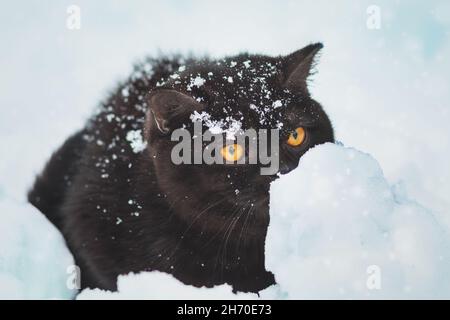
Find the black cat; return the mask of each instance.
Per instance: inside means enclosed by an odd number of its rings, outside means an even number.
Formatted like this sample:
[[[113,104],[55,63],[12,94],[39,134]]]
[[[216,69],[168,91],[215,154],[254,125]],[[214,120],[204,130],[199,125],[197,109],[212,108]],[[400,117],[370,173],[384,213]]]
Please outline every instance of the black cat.
[[[260,165],[202,165],[173,164],[170,157],[172,148],[177,142],[171,141],[171,132],[178,128],[192,129],[192,114],[206,112],[213,122],[239,121],[243,129],[280,128],[280,173],[286,173],[296,167],[301,156],[312,146],[334,140],[331,123],[319,103],[311,98],[307,89],[307,79],[321,44],[313,44],[284,57],[272,57],[244,54],[219,60],[174,57],[149,59],[137,65],[132,75],[100,108],[83,130],[70,137],[52,157],[29,194],[29,201],[43,212],[62,232],[81,272],[82,287],[116,290],[117,275],[133,272],[157,270],[172,274],[186,284],[209,287],[225,283],[231,284],[234,291],[257,292],[275,283],[273,274],[264,268],[264,244],[269,218],[269,185],[277,175],[265,176],[260,174]]]

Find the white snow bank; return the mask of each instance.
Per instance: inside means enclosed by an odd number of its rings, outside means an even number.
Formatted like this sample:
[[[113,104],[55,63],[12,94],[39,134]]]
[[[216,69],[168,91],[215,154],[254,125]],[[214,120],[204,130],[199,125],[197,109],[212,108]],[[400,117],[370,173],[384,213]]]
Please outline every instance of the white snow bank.
[[[392,187],[388,184],[378,163],[369,155],[353,149],[331,144],[315,147],[304,155],[297,169],[273,183],[271,190],[271,221],[266,242],[266,267],[275,273],[281,297],[297,299],[310,298],[450,298],[450,254],[447,233],[429,210],[408,199],[399,186]]]
[[[68,250],[62,237],[56,229],[39,211],[29,204],[8,200],[2,195],[0,189],[0,215],[1,219],[0,228],[0,299],[71,299],[76,294],[65,285],[69,276],[66,272],[68,267],[73,265],[73,258]]]
[[[118,288],[118,292],[113,292],[97,289],[84,289],[76,298],[81,300],[98,299],[181,299],[192,299],[197,300],[206,299],[210,300],[223,299],[254,299],[258,296],[255,294],[233,294],[229,285],[223,285],[212,288],[198,288],[191,286],[185,285],[170,275],[162,272],[155,271],[153,272],[144,272],[137,274],[131,273],[125,276],[119,276],[117,284]]]

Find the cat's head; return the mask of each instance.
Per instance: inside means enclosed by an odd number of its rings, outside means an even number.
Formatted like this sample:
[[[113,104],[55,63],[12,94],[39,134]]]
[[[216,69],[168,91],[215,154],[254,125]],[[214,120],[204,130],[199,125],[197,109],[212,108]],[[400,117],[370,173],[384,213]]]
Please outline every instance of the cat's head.
[[[187,164],[175,165],[171,159],[171,150],[178,143],[171,140],[171,132],[182,127],[193,135],[193,116],[203,115],[206,130],[212,124],[221,126],[225,131],[238,125],[239,129],[279,129],[279,173],[286,173],[297,167],[300,157],[310,148],[317,144],[334,141],[333,130],[329,119],[318,102],[312,99],[308,91],[307,82],[315,61],[316,56],[322,47],[322,44],[312,44],[287,56],[277,57],[244,54],[220,60],[202,60],[182,67],[168,78],[163,85],[151,91],[147,98],[149,108],[146,121],[146,132],[150,152],[154,162],[159,185],[181,217],[187,221],[198,219],[207,223],[210,229],[218,229],[240,216],[238,224],[243,223],[242,213],[253,215],[252,222],[246,232],[251,235],[257,235],[267,226],[269,185],[277,175],[261,175],[260,164]]]

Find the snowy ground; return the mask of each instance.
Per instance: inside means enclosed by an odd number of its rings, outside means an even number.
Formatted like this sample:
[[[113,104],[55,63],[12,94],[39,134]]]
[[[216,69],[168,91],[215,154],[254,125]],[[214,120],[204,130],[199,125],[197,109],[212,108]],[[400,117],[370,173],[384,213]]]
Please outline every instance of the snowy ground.
[[[345,1],[333,3],[329,1],[229,1],[225,2],[195,1],[189,4],[178,1],[134,1],[125,5],[118,0],[106,3],[87,1],[36,1],[3,3],[0,13],[0,37],[2,41],[0,53],[0,216],[0,297],[69,297],[71,293],[65,291],[66,266],[70,259],[59,236],[24,200],[27,189],[49,155],[68,135],[81,126],[92,109],[114,84],[130,72],[130,62],[156,50],[207,53],[217,56],[236,53],[245,50],[270,54],[286,54],[311,42],[322,41],[325,46],[312,87],[313,96],[322,103],[333,121],[338,140],[372,156],[339,147],[328,146],[314,150],[305,157],[299,170],[274,186],[273,206],[282,214],[270,228],[269,243],[274,249],[286,242],[290,244],[280,255],[291,262],[289,266],[277,263],[269,251],[268,264],[276,273],[281,286],[266,294],[281,297],[391,297],[398,294],[407,297],[448,297],[449,277],[441,272],[448,264],[445,234],[450,227],[450,151],[450,93],[448,89],[450,73],[450,4],[446,1],[375,1],[381,10],[381,29],[373,30],[366,27],[366,10],[373,1]],[[283,184],[290,185],[289,191],[298,191],[294,198],[315,199],[319,206],[309,203],[291,204],[300,212],[281,207],[276,202],[287,194],[276,192]],[[66,29],[66,7],[74,2],[81,7],[82,25],[81,30],[73,31]],[[366,279],[381,272],[381,290],[368,290]],[[287,232],[286,222],[299,227],[297,232]],[[324,169],[313,177],[315,161]],[[124,288],[134,280],[123,279]],[[45,276],[41,268],[54,271]],[[353,161],[344,159],[353,153]],[[276,230],[285,230],[277,238]]]

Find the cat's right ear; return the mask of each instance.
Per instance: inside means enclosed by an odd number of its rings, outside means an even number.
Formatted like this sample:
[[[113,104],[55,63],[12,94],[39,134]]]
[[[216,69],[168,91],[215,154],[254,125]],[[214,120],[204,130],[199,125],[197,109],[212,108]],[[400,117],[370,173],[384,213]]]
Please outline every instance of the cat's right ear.
[[[311,44],[283,58],[282,63],[283,63],[284,83],[284,87],[295,92],[299,92],[308,93],[307,84],[307,79],[312,73],[317,56],[319,52],[323,47],[322,43],[314,43],[316,44]]]
[[[182,124],[188,120],[190,115],[195,111],[200,111],[203,106],[190,96],[172,89],[167,89],[161,88],[153,91],[147,96],[148,110],[146,118],[146,127],[149,132],[156,131],[162,134],[168,134],[172,131],[182,126]]]

